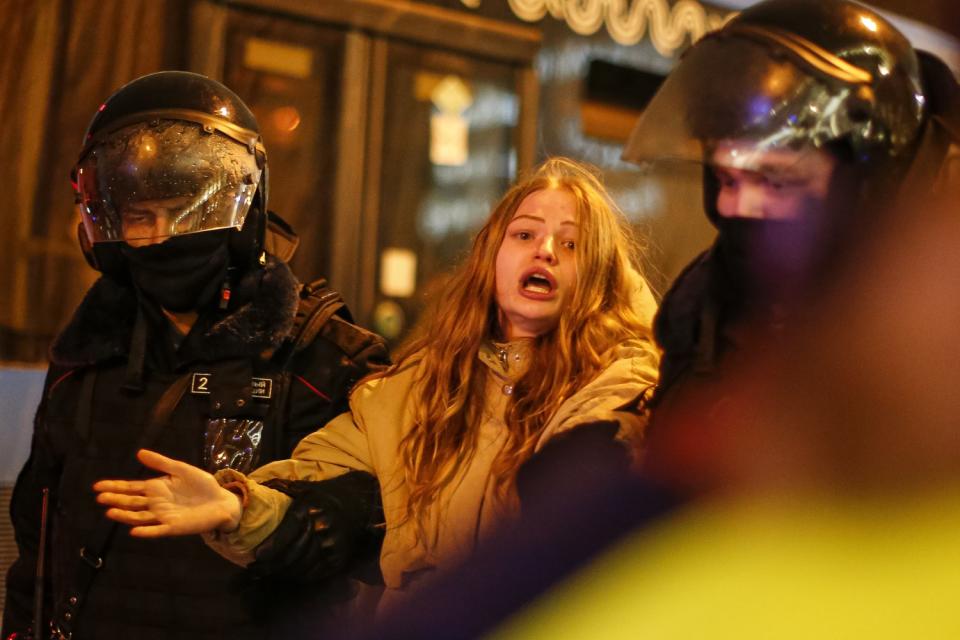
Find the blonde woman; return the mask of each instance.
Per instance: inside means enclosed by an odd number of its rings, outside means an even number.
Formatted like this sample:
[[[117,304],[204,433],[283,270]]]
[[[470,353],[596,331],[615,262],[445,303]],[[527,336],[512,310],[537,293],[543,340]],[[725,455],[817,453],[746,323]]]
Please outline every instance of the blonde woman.
[[[167,475],[147,481],[102,481],[95,486],[110,518],[133,525],[132,535],[148,537],[204,533],[214,550],[241,564],[252,562],[256,550],[280,524],[292,498],[261,484],[272,479],[327,480],[354,471],[371,472],[379,481],[386,525],[380,563],[387,591],[406,590],[425,577],[464,558],[491,530],[516,516],[519,510],[515,481],[518,469],[556,435],[595,422],[615,425],[616,439],[632,443],[644,427],[644,417],[631,409],[640,395],[655,384],[658,359],[648,328],[656,305],[635,264],[635,250],[628,225],[593,172],[572,160],[552,158],[506,193],[476,238],[465,264],[456,272],[390,370],[361,382],[351,395],[350,410],[300,442],[291,459],[264,466],[248,476],[228,471],[214,477],[194,467],[142,450],[140,460]]]

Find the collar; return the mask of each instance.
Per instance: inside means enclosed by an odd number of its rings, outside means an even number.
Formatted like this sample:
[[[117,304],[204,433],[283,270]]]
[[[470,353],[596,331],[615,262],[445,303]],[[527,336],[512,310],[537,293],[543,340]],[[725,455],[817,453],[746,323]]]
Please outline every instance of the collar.
[[[505,381],[516,382],[527,370],[530,364],[533,348],[534,338],[524,338],[508,342],[498,342],[490,340],[485,341],[481,344],[478,356],[483,363],[497,376]]]
[[[210,360],[237,357],[258,357],[279,347],[292,329],[298,302],[299,283],[287,265],[269,255],[267,263],[263,268],[254,268],[244,274],[234,288],[235,307],[223,316],[218,316],[204,331],[199,357]],[[117,357],[127,357],[137,312],[138,298],[132,286],[107,276],[101,276],[89,290],[70,321],[54,342],[50,351],[50,362],[66,366],[92,365]]]

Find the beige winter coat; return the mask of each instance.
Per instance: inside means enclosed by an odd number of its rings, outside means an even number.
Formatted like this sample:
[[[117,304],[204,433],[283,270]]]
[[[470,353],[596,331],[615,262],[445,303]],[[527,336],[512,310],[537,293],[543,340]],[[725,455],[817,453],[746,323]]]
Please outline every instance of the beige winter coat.
[[[427,512],[421,537],[416,523],[403,518],[408,496],[398,444],[412,426],[411,391],[419,369],[416,362],[386,377],[364,382],[352,392],[349,411],[301,441],[290,460],[274,462],[255,471],[246,479],[234,472],[221,472],[220,482],[238,479],[246,483],[249,497],[239,528],[230,534],[207,538],[209,545],[226,557],[243,565],[253,560],[252,552],[278,525],[290,503],[289,496],[256,483],[275,477],[314,480],[335,477],[354,469],[369,472],[379,479],[387,527],[381,554],[381,566],[387,590],[405,590],[416,579],[455,564],[471,552],[490,530],[517,514],[516,496],[502,496],[491,473],[491,465],[505,441],[504,413],[513,382],[525,371],[530,342],[518,341],[506,344],[487,343],[478,356],[488,368],[487,399],[477,450],[452,481],[440,491],[439,498]],[[657,381],[658,355],[650,341],[636,340],[616,346],[615,360],[592,381],[562,403],[535,447],[539,450],[550,438],[580,424],[600,420],[616,420],[620,424],[619,437],[626,439],[636,436],[644,426],[644,417],[622,409]]]

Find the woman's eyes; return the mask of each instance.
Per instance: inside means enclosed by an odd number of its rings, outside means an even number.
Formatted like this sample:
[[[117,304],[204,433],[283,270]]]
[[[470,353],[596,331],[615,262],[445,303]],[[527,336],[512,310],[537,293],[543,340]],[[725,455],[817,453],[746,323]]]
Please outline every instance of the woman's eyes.
[[[534,239],[535,235],[533,232],[527,231],[516,231],[510,235],[520,241],[525,241]],[[568,250],[574,250],[576,247],[576,240],[560,240],[556,242]]]

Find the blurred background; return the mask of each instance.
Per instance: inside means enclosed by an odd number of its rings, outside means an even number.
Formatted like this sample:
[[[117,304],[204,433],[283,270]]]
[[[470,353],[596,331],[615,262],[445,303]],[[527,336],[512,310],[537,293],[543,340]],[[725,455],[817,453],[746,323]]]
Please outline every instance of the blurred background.
[[[270,160],[270,207],[288,220],[300,234],[301,246],[291,266],[303,282],[323,276],[343,294],[358,321],[397,343],[414,323],[426,297],[463,252],[492,205],[517,175],[549,155],[567,155],[595,164],[647,247],[645,269],[654,289],[660,293],[683,266],[712,240],[712,229],[700,213],[699,176],[644,172],[619,160],[620,150],[635,120],[685,47],[752,2],[739,0],[243,0],[0,0],[0,123],[0,153],[9,183],[0,219],[0,473],[0,569],[4,570],[15,552],[6,512],[10,488],[29,449],[32,414],[39,399],[47,346],[98,275],[85,264],[76,240],[78,222],[68,177],[86,126],[102,100],[123,84],[143,74],[164,69],[188,69],[222,80],[245,100],[257,115]],[[960,21],[955,0],[878,0],[871,5],[885,11],[918,47],[933,51],[960,70]]]

